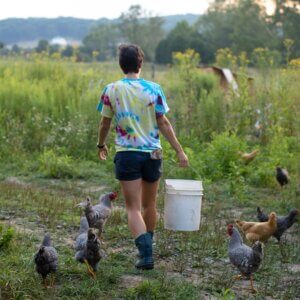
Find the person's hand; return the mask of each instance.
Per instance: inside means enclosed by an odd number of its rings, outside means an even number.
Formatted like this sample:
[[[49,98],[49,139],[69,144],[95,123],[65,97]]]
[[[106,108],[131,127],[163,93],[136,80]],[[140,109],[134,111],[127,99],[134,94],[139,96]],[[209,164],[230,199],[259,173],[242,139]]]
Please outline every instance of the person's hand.
[[[184,152],[183,149],[181,152],[180,150],[177,154],[177,155],[179,162],[179,167],[183,167],[184,168],[189,166],[189,163],[188,158]]]
[[[106,160],[108,153],[108,149],[106,145],[104,147],[98,150],[98,156],[100,160]]]

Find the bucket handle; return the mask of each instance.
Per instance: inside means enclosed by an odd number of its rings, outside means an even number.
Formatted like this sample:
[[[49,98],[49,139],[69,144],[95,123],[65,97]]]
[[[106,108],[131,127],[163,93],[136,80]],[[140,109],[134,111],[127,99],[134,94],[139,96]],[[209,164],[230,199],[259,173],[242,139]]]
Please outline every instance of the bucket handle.
[[[170,161],[175,164],[166,175],[163,175],[163,178],[166,179],[175,169],[180,168],[178,165],[178,161],[177,163],[174,159],[171,159]],[[190,165],[187,168],[191,169],[200,179],[201,177],[201,176],[197,170],[195,168]]]

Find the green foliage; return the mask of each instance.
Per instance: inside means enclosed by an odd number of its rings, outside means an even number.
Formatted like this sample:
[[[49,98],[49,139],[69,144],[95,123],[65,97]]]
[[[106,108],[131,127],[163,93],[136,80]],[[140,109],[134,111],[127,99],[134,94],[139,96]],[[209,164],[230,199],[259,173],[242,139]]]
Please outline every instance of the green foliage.
[[[217,77],[202,70],[198,67],[200,55],[191,49],[181,53],[174,53],[174,67],[158,72],[158,81],[163,87],[171,109],[168,115],[174,128],[190,159],[191,168],[185,170],[177,168],[170,173],[175,178],[200,178],[208,182],[223,180],[228,182],[229,192],[237,198],[243,199],[249,184],[271,187],[275,185],[274,169],[277,164],[288,168],[294,178],[299,172],[296,153],[300,152],[296,144],[298,132],[299,97],[295,82],[299,81],[299,72],[295,69],[289,69],[257,72],[254,82],[255,95],[250,93],[246,73],[247,57],[244,52],[237,56],[241,68],[237,79],[239,87],[238,93],[224,93],[220,90]],[[97,100],[104,85],[119,78],[121,73],[109,63],[83,65],[58,61],[52,61],[47,58],[38,57],[33,61],[0,62],[0,78],[3,83],[0,87],[0,141],[3,146],[0,150],[1,160],[13,165],[19,164],[30,156],[32,160],[38,158],[34,163],[30,160],[18,172],[41,171],[46,177],[75,178],[92,178],[96,171],[97,152],[95,145],[99,116],[96,110]],[[176,155],[169,145],[163,141],[166,174],[170,172],[175,165]],[[255,161],[246,166],[240,160],[238,151],[250,152],[255,149],[261,150]],[[111,158],[113,155],[113,133],[109,140]],[[108,170],[113,170],[113,162],[109,159],[105,165]],[[260,129],[254,128],[258,121]],[[268,51],[264,48],[264,53],[268,57]],[[149,73],[144,69],[146,79]],[[224,50],[223,54],[230,53]]]
[[[36,51],[39,53],[44,52],[48,52],[49,48],[49,42],[46,40],[40,40],[38,43],[37,48],[36,46]]]
[[[279,65],[281,61],[281,56],[279,52],[275,50],[273,51],[271,51],[267,48],[257,48],[253,50],[252,56],[252,60],[255,66],[259,68],[266,68],[275,67]]]
[[[119,28],[122,35],[123,39],[129,43],[138,44],[143,50],[147,59],[154,62],[155,50],[159,42],[164,36],[164,31],[162,27],[164,20],[163,18],[156,16],[154,17],[142,10],[142,7],[139,5],[132,5],[127,12],[121,14],[119,21]]]
[[[161,299],[160,296],[160,288],[159,284],[151,282],[147,280],[146,280],[141,283],[135,288],[131,288],[126,291],[126,299]]]
[[[289,172],[296,175],[294,180],[297,180],[297,173],[299,174],[300,167],[299,162],[299,155],[300,151],[299,144],[297,141],[297,138],[277,135],[274,136],[267,146],[264,149],[260,156],[258,156],[254,164],[250,165],[248,170],[249,174],[249,179],[252,184],[256,186],[266,186],[273,187],[277,185],[275,178],[276,170],[276,166],[287,168]]]
[[[223,179],[235,173],[236,168],[239,164],[239,156],[238,151],[242,151],[246,149],[246,145],[244,141],[233,133],[225,132],[218,135],[214,134],[211,143],[207,144],[206,150],[200,154],[202,158],[203,162],[203,174],[204,174],[213,180],[218,180]]]
[[[42,154],[41,154],[39,158],[40,166],[40,171],[43,172],[44,176],[54,178],[71,178],[76,177],[77,173],[73,159],[70,156],[66,155],[57,155],[52,149],[48,150],[46,148]]]
[[[216,63],[218,67],[225,68],[235,69],[237,64],[237,57],[233,55],[232,51],[228,48],[224,48],[226,49],[218,49],[216,55]]]
[[[100,24],[100,25],[92,27],[90,31],[83,40],[84,47],[83,50],[91,55],[94,51],[100,52],[98,56],[99,60],[107,60],[111,59],[116,56],[117,45],[120,38],[120,29],[116,25],[112,24]],[[103,43],[103,41],[109,41],[109,43]]]
[[[229,289],[223,289],[221,294],[218,295],[220,300],[235,300],[236,298],[235,293]]]
[[[223,1],[215,1],[211,6],[207,14],[200,18],[196,25],[198,30],[206,40],[206,44],[213,46],[211,50],[214,54],[218,49],[225,48],[229,48],[234,52],[239,52],[244,51],[250,54],[254,48],[261,47],[261,45],[272,47],[276,44],[272,35],[270,35],[269,25],[263,12],[257,3],[250,0],[241,0],[233,4],[231,3],[227,4]]]
[[[143,50],[147,60],[153,61],[155,50],[159,41],[164,37],[164,32],[162,26],[164,22],[163,18],[148,16],[139,5],[132,5],[127,12],[122,13],[117,22],[106,24],[101,23],[98,25],[93,27],[83,40],[84,46],[82,50],[90,55],[95,51],[99,52],[98,58],[101,60],[109,60],[115,57],[118,45],[120,44],[120,40],[130,43],[138,44]]]
[[[201,53],[202,58],[205,63],[212,60],[213,55],[208,44],[204,43],[202,38],[198,31],[194,27],[189,25],[186,21],[182,21],[177,23],[176,27],[171,31],[168,34],[165,38],[160,41],[156,49],[156,61],[159,63],[171,63],[173,53],[178,51],[183,52],[188,49],[192,49],[196,52]]]
[[[14,229],[11,227],[6,228],[6,230],[0,223],[0,251],[9,247],[9,245],[13,238],[15,234]]]
[[[194,50],[188,49],[183,53],[177,52],[173,54],[174,64],[172,75],[166,83],[171,97],[175,99],[174,110],[175,127],[178,134],[183,134],[192,133],[193,136],[198,136],[199,141],[209,140],[211,136],[212,132],[222,130],[224,125],[224,120],[223,116],[224,104],[220,96],[221,96],[217,87],[217,79],[214,75],[203,72],[198,68],[200,57]]]

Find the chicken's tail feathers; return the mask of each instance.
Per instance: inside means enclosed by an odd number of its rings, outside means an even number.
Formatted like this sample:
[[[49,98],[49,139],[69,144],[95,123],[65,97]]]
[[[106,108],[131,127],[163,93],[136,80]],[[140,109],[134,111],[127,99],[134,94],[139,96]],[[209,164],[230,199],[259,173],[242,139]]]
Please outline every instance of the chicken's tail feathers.
[[[258,241],[256,241],[253,245],[252,247],[253,251],[256,251],[260,253],[263,253],[264,244],[262,242]]]
[[[51,246],[51,241],[50,234],[48,233],[46,233],[43,240],[42,245],[42,246],[46,246],[47,247]]]
[[[266,215],[260,207],[257,207],[257,217],[260,222],[267,222],[269,218],[268,215]]]

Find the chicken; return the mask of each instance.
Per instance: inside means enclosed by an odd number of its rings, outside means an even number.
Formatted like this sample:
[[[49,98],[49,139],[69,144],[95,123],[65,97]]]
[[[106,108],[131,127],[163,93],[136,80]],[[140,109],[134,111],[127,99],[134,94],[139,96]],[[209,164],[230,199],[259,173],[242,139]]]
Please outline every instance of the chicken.
[[[50,281],[50,286],[52,286],[53,288],[55,278],[53,274],[57,271],[58,265],[58,255],[56,250],[52,245],[51,247],[51,242],[50,235],[46,234],[43,240],[42,244],[37,252],[34,257],[34,261],[36,266],[36,271],[42,276],[43,280],[43,284],[47,287],[47,283],[46,281],[47,275],[51,273],[52,277]]]
[[[249,153],[244,153],[240,151],[238,152],[241,158],[242,159],[243,159],[246,164],[250,163],[257,155],[259,152],[259,150],[257,149]]]
[[[266,222],[249,222],[237,220],[235,221],[237,225],[244,233],[246,237],[249,241],[253,243],[257,241],[264,242],[265,242],[274,234],[277,229],[277,217],[275,212],[271,212],[269,216],[269,220]]]
[[[115,200],[117,198],[117,194],[116,192],[113,192],[102,195],[99,200],[99,204],[93,206],[91,202],[91,199],[88,197],[85,202],[80,202],[77,206],[83,207],[85,211],[85,215],[87,219],[89,226],[89,227],[98,229],[99,231],[99,237],[103,236],[102,235],[104,226],[107,220],[111,213],[112,207],[111,201]]]
[[[262,134],[262,131],[263,127],[259,120],[257,120],[254,126],[254,132],[253,132],[255,137],[260,138]],[[260,114],[260,111],[259,112]]]
[[[299,210],[297,209],[292,209],[287,216],[278,216],[277,219],[277,229],[274,233],[273,235],[280,243],[281,238],[285,231],[291,227],[297,220],[297,215],[299,215]],[[257,207],[257,217],[260,222],[267,222],[269,218],[260,208],[261,207]]]
[[[87,265],[88,271],[92,276],[95,280],[96,276],[95,273],[97,270],[99,262],[103,256],[103,254],[100,248],[100,241],[97,236],[95,229],[89,227],[86,216],[81,218],[79,234],[76,239],[75,246],[75,250],[77,251],[75,255],[76,260]]]
[[[287,184],[288,184],[290,179],[289,176],[288,172],[287,170],[280,167],[276,167],[276,178],[278,182],[282,187]]]
[[[262,261],[263,255],[263,251],[262,244],[258,241],[251,247],[244,244],[241,236],[238,230],[230,223],[227,227],[227,232],[230,237],[230,240],[228,246],[228,253],[230,261],[234,266],[238,268],[242,275],[237,276],[236,279],[240,278],[244,276],[250,279],[251,291],[255,293],[256,291],[253,286],[253,273],[257,271]]]

